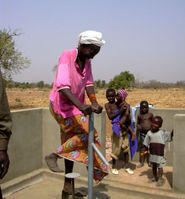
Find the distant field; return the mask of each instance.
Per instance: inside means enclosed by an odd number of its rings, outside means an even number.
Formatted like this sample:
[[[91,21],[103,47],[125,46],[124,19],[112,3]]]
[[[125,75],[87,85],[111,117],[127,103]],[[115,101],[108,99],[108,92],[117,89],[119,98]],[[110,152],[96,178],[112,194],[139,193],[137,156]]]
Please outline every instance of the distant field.
[[[157,108],[185,108],[185,90],[183,89],[175,88],[171,89],[137,89],[129,90],[128,93],[127,102],[132,106],[139,104],[141,100],[146,100],[151,104]],[[11,111],[12,110],[30,108],[44,107],[48,107],[49,103],[49,97],[50,89],[45,89],[41,90],[37,89],[7,89],[7,93]],[[97,91],[97,98],[100,104],[104,107],[104,105],[107,101],[105,97],[105,89],[101,89]],[[111,125],[109,119],[107,118],[106,130],[106,134],[108,137],[112,134]],[[87,98],[87,102],[88,104],[88,100]]]
[[[146,100],[157,108],[185,108],[185,89],[173,88],[169,88],[171,89],[137,89],[129,90],[128,93],[127,102],[132,106],[139,104],[141,100]],[[30,108],[43,107],[48,107],[49,101],[49,97],[50,89],[7,89],[7,93],[10,106],[11,110],[20,109]],[[107,102],[105,95],[105,89],[99,89],[96,94],[99,102],[103,107],[106,102]]]

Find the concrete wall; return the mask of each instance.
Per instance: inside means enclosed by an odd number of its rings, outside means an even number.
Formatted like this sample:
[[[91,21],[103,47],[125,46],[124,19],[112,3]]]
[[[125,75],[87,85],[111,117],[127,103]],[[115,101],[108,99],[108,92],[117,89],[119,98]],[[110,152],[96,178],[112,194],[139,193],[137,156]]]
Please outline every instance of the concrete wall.
[[[97,131],[100,138],[100,142],[102,147],[102,150],[101,151],[104,156],[105,156],[105,151],[106,153],[105,149],[106,137],[106,112],[104,111],[100,114],[94,114],[94,125],[96,129],[96,131]]]
[[[185,193],[185,145],[185,114],[176,114],[174,117],[174,148],[173,155],[174,159],[173,166],[173,186],[174,190],[178,191],[183,192]]]
[[[185,114],[185,109],[177,109],[173,108],[169,109],[165,108],[158,108],[156,109],[150,109],[149,111],[155,116],[159,115],[160,116],[163,118],[163,124],[161,128],[165,130],[170,131],[173,129],[174,129],[174,118],[175,114]],[[171,142],[166,144],[166,149],[167,165],[172,166],[173,164],[173,148],[174,142]],[[134,158],[134,161],[138,161],[139,157],[139,153],[137,153]],[[139,109],[137,109],[136,114],[136,118],[139,113]]]
[[[50,113],[48,109],[46,108],[45,107],[42,111],[42,133],[43,137],[42,152],[42,163],[43,167],[47,167],[45,162],[44,157],[52,152],[55,152],[58,146],[59,148],[60,144],[60,130],[59,126],[56,121]]]
[[[30,110],[12,111],[13,126],[12,131],[13,133],[10,140],[8,152],[10,159],[10,165],[8,173],[3,180],[3,181],[7,181],[21,175],[23,175],[37,169],[41,168],[42,164],[41,162],[42,154],[42,119],[42,109],[34,109]]]

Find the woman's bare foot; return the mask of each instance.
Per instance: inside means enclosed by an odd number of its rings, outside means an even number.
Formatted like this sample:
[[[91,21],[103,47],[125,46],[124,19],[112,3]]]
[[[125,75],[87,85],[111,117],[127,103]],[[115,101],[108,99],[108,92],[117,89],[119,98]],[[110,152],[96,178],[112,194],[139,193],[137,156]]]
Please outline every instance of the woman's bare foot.
[[[58,167],[57,160],[58,158],[57,154],[53,153],[49,154],[51,155],[45,156],[45,160],[49,169],[54,172],[63,172],[63,170],[62,170]]]

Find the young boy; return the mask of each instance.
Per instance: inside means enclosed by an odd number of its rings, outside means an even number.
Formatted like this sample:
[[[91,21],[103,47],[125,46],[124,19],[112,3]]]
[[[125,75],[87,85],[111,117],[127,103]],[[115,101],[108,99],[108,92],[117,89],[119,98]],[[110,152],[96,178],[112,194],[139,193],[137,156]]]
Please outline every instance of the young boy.
[[[117,104],[120,110],[121,109],[125,109],[125,110],[120,116],[120,126],[121,130],[120,132],[122,139],[122,152],[124,155],[125,163],[124,168],[125,166],[125,171],[130,174],[134,174],[134,171],[128,167],[129,159],[129,153],[128,153],[130,148],[129,138],[129,133],[131,136],[131,141],[134,141],[135,139],[135,134],[131,126],[130,108],[130,105],[126,102],[126,98],[128,94],[127,93],[124,89],[122,89],[117,92],[116,100],[117,98]]]
[[[144,166],[144,162],[146,158],[148,165],[149,163],[149,154],[143,154],[145,148],[143,144],[145,137],[147,133],[151,128],[151,121],[152,123],[153,114],[151,113],[149,113],[149,109],[148,102],[146,101],[141,101],[140,104],[140,113],[137,118],[137,133],[139,134],[140,140],[139,144],[140,158],[139,157],[140,164],[136,167],[139,168],[140,168]]]
[[[120,154],[121,150],[120,148],[121,144],[121,140],[119,136],[119,130],[120,132],[119,126],[120,114],[126,110],[123,108],[119,110],[115,100],[116,96],[116,93],[114,89],[110,88],[106,90],[106,97],[108,101],[109,102],[105,104],[106,113],[107,113],[109,119],[112,120],[113,127],[112,142],[112,151],[111,155],[112,159],[112,168],[111,170],[113,174],[118,175],[117,165],[116,164]]]
[[[154,116],[152,120],[151,129],[147,134],[146,136],[143,144],[145,145],[146,149],[147,152],[149,147],[149,150],[150,156],[149,160],[152,166],[153,175],[154,177],[149,180],[149,182],[153,182],[157,181],[157,186],[162,186],[164,183],[164,179],[162,178],[163,172],[163,167],[165,166],[166,162],[165,157],[164,159],[165,151],[165,143],[169,141],[172,141],[173,133],[173,131],[170,133],[166,131],[161,130],[160,127],[162,126],[163,120],[160,116]]]

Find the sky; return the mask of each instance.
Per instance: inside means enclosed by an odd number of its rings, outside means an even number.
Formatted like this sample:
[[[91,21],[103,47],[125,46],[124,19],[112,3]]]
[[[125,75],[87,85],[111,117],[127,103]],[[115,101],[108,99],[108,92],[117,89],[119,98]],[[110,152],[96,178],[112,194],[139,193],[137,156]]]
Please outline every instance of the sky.
[[[92,68],[94,80],[99,79],[109,81],[116,75],[120,74],[120,72],[128,71],[133,74],[137,80],[142,81],[155,80],[163,82],[173,82],[185,80],[185,0],[92,0],[10,0],[0,0],[0,29],[7,28],[5,29],[17,30],[22,34],[16,38],[16,46],[22,54],[30,59],[31,63],[30,67],[19,74],[13,76],[13,81],[26,82],[37,82],[42,80],[47,83],[52,83],[54,79],[55,73],[51,71],[58,62],[59,57],[64,50],[74,48],[78,43],[78,34],[86,30],[94,30],[102,32],[106,44],[102,47],[100,52],[92,61]]]

